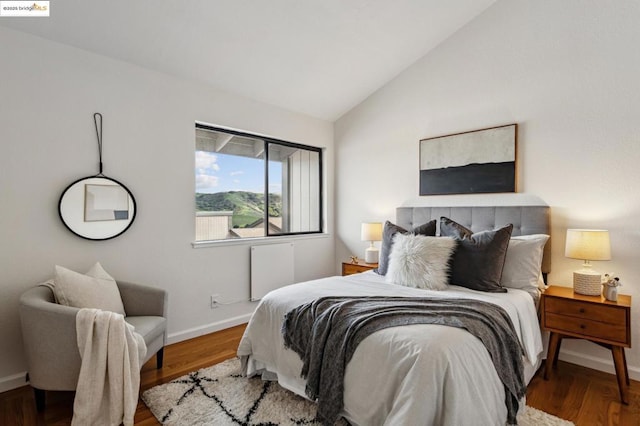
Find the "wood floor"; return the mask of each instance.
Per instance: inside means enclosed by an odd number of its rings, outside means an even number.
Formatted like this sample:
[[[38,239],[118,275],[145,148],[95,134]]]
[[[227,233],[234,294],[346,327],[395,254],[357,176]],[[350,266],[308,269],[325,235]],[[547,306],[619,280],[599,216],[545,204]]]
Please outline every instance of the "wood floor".
[[[618,390],[615,376],[560,361],[550,380],[546,381],[542,379],[542,368],[529,385],[527,395],[527,404],[547,412],[572,421],[578,426],[605,425],[624,425],[635,426],[640,425],[640,382],[632,380],[629,392],[630,403],[626,406],[619,402]],[[155,357],[143,367],[141,374],[141,391],[166,382],[192,371],[221,362],[234,356],[245,326],[241,325],[236,327],[169,346],[165,349],[164,366],[162,370],[155,370]],[[72,416],[73,400],[73,392],[47,392],[47,406],[43,415],[36,412],[32,389],[28,385],[24,387],[0,394],[0,425],[12,426],[17,425],[69,425]],[[159,424],[144,404],[139,402],[135,418],[136,425],[155,425]]]

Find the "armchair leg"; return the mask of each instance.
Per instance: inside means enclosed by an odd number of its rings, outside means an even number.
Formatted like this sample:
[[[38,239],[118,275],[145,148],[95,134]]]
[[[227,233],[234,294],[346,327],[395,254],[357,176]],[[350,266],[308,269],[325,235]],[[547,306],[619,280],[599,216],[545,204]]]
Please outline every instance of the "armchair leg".
[[[158,351],[156,355],[157,361],[157,369],[161,369],[163,367],[163,363],[164,347]]]
[[[34,392],[37,411],[37,412],[41,413],[44,411],[45,407],[45,390],[34,388]]]

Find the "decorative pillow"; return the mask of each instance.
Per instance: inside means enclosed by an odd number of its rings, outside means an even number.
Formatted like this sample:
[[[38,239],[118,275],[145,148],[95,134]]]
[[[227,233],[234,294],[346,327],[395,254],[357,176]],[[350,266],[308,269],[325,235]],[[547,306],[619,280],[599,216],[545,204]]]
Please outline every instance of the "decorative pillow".
[[[515,236],[510,239],[506,255],[501,281],[503,287],[522,289],[536,296],[538,291],[544,247],[549,238],[549,235],[543,234],[533,234],[531,235]]]
[[[497,230],[474,233],[465,227],[445,217],[441,217],[440,226],[440,236],[449,236],[459,241],[458,245],[452,258],[451,275],[450,283],[476,290],[488,292],[506,292],[507,290],[500,285],[508,245],[513,227],[512,223]]]
[[[54,292],[56,299],[60,304],[79,308],[92,308],[115,312],[120,314],[125,315],[125,311],[117,285],[115,281],[102,267],[100,263],[96,263],[85,275],[78,273],[57,265],[55,267]]]
[[[393,239],[393,247],[389,259],[389,265],[387,274],[385,278],[385,282],[411,287],[435,290],[445,290],[448,286],[449,260],[457,244],[454,239],[445,237],[435,237],[400,233],[396,233]]]
[[[381,275],[386,275],[388,268],[388,262],[389,256],[392,250],[393,241],[393,237],[398,233],[406,234],[411,233],[419,235],[431,236],[435,236],[436,232],[436,220],[433,220],[414,228],[411,232],[405,229],[388,221],[385,222],[383,229],[383,233],[379,259],[378,268],[373,271]]]

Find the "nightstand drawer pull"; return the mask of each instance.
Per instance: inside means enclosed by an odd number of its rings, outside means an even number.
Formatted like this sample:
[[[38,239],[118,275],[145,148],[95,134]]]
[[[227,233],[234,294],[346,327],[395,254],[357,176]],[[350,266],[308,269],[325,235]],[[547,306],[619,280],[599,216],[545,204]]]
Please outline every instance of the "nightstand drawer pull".
[[[585,309],[584,308],[580,308],[579,311],[580,313],[584,313],[585,311]]]
[[[583,329],[587,328],[586,327],[584,324],[580,324],[580,328]]]

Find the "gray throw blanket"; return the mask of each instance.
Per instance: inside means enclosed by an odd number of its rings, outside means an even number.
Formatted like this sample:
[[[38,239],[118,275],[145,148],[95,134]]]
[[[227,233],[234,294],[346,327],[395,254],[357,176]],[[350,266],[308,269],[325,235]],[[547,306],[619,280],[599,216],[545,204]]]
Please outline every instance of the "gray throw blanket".
[[[344,373],[347,365],[360,342],[375,331],[396,326],[416,324],[437,324],[465,329],[480,340],[488,350],[496,370],[505,388],[505,401],[508,413],[507,423],[515,424],[520,399],[525,395],[526,389],[524,382],[522,355],[523,351],[513,325],[507,313],[499,306],[485,302],[466,299],[410,298],[404,297],[324,297],[293,309],[286,314],[282,328],[285,347],[293,349],[303,361],[301,376],[307,380],[306,394],[318,403],[317,419],[324,424],[333,425],[338,418],[343,407]]]

